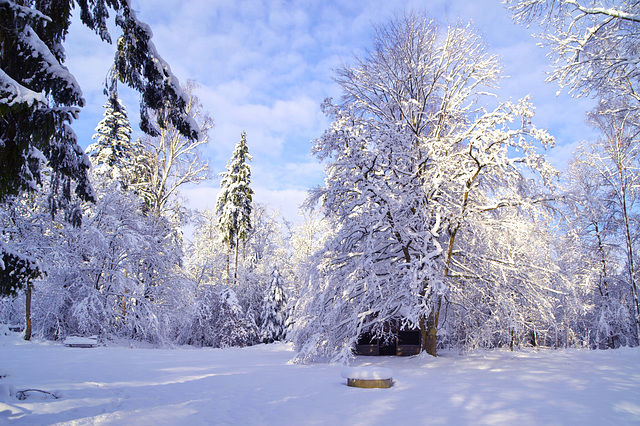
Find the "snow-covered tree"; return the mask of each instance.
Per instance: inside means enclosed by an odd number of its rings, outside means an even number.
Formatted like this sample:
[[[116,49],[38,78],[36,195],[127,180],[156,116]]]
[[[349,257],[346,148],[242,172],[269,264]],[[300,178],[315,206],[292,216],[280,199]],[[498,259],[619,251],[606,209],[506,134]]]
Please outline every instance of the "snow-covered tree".
[[[33,286],[46,270],[46,265],[43,260],[53,247],[45,236],[50,232],[50,215],[47,211],[42,197],[35,193],[24,193],[18,196],[11,197],[3,203],[3,207],[0,211],[0,229],[2,229],[2,237],[0,241],[3,257],[0,261],[5,265],[0,271],[0,297],[7,296],[13,298],[19,296],[21,301],[24,296],[24,303],[19,304],[24,309],[25,329],[25,339],[30,340],[32,325],[31,311]]]
[[[262,342],[267,343],[283,340],[285,336],[285,325],[287,321],[287,314],[286,310],[287,300],[283,286],[282,277],[277,268],[272,271],[272,280],[267,292],[265,293],[263,307],[261,328],[261,338]]]
[[[143,155],[137,165],[139,174],[133,187],[145,202],[145,211],[157,216],[164,216],[171,219],[177,229],[179,228],[183,212],[177,197],[180,188],[187,184],[196,184],[209,177],[209,169],[208,162],[201,156],[201,149],[208,144],[209,138],[208,131],[213,128],[213,120],[203,108],[202,104],[196,94],[197,84],[192,80],[188,80],[184,90],[187,101],[184,109],[200,128],[199,137],[193,139],[185,136],[177,125],[169,125],[160,129],[155,136],[146,136],[139,142],[143,147]],[[162,119],[162,114],[154,113],[158,120]]]
[[[369,330],[384,335],[386,321],[400,317],[406,325],[420,326],[424,349],[435,356],[440,309],[452,288],[461,282],[483,250],[482,240],[467,237],[495,226],[508,210],[521,211],[535,208],[548,198],[541,191],[540,185],[529,177],[532,172],[541,174],[545,182],[551,182],[555,172],[536,151],[535,144],[552,146],[553,138],[532,126],[533,106],[526,100],[501,103],[489,110],[492,101],[481,102],[500,76],[497,57],[486,54],[479,37],[469,27],[455,26],[442,31],[421,13],[409,13],[375,29],[374,48],[365,58],[356,58],[357,66],[339,68],[337,80],[343,90],[342,102],[337,105],[327,99],[322,108],[333,122],[313,147],[317,158],[327,161],[325,186],[316,190],[310,200],[319,199],[335,233],[317,256],[317,266],[297,304],[295,343],[302,361],[324,356],[338,360],[347,357],[360,334]],[[482,257],[498,268],[506,259],[484,253]]]
[[[219,317],[220,317],[218,333],[219,336],[218,347],[247,346],[254,344],[258,341],[259,337],[258,331],[255,323],[246,317],[245,313],[240,304],[234,291],[229,288],[221,292],[220,296],[222,300],[218,310]]]
[[[115,24],[123,32],[117,42],[114,77],[133,87],[141,93],[142,129],[148,132],[157,132],[157,127],[149,121],[149,111],[159,111],[160,127],[169,121],[186,136],[195,139],[199,132],[198,127],[185,110],[187,100],[169,66],[159,55],[151,40],[151,31],[148,26],[139,21],[128,0],[83,2],[61,1],[18,1],[6,0],[0,3],[0,114],[3,124],[0,128],[0,162],[3,166],[0,171],[0,203],[25,191],[34,191],[43,180],[42,173],[44,164],[51,169],[49,206],[52,212],[63,209],[67,218],[77,225],[81,219],[79,204],[71,201],[73,192],[81,200],[94,200],[88,173],[90,164],[70,125],[85,104],[80,87],[70,71],[64,65],[65,56],[64,44],[70,25],[72,11],[76,5],[82,22],[97,33],[103,41],[112,42],[107,27],[108,9],[116,12]],[[30,268],[28,259],[6,250],[2,246],[2,269],[6,271]]]
[[[248,162],[252,160],[246,141],[246,133],[242,132],[240,141],[236,145],[230,161],[227,165],[226,172],[221,173],[221,190],[217,197],[216,210],[218,217],[218,225],[222,232],[222,241],[227,244],[229,253],[235,248],[234,283],[237,275],[239,248],[240,243],[246,239],[248,231],[252,228],[251,221],[252,201],[253,191],[250,187],[251,172]],[[229,285],[230,277],[229,266],[227,266],[227,282]]]
[[[96,133],[93,137],[97,141],[86,149],[92,162],[95,173],[106,176],[107,180],[118,181],[125,190],[130,184],[135,171],[137,159],[140,150],[136,150],[132,140],[132,129],[124,106],[115,91],[109,98],[105,108],[104,117],[95,129]]]
[[[640,118],[640,68],[637,61],[640,36],[640,3],[633,1],[572,0],[534,1],[505,0],[514,13],[516,21],[527,24],[532,22],[541,24],[545,32],[540,36],[551,49],[554,69],[548,80],[557,82],[561,88],[568,87],[571,93],[577,96],[595,95],[601,99],[596,108],[589,113],[588,120],[601,134],[601,138],[580,148],[570,172],[572,199],[576,203],[568,208],[572,209],[571,222],[576,226],[571,231],[585,266],[580,270],[579,275],[589,287],[597,287],[595,330],[596,346],[604,347],[640,341],[640,306],[637,293],[637,219],[638,139]],[[625,296],[619,291],[622,281],[630,289]],[[628,332],[629,321],[635,330],[633,338]]]
[[[589,114],[589,121],[603,134],[599,139],[578,149],[571,170],[572,186],[575,196],[574,216],[575,232],[582,230],[580,237],[585,249],[585,257],[598,277],[595,283],[601,296],[599,300],[602,312],[596,326],[610,331],[602,337],[612,345],[640,339],[639,330],[640,308],[638,303],[637,278],[638,261],[637,257],[640,216],[640,151],[640,121],[638,115],[624,106],[611,105],[615,100],[603,100],[597,110]],[[628,313],[624,315],[630,320],[635,330],[635,338],[628,336],[620,336],[621,332],[610,332],[618,328],[627,329],[627,325],[620,323],[621,306],[625,306]],[[628,291],[621,293],[617,290],[623,282]]]
[[[583,302],[586,311],[588,306],[593,306],[595,313],[588,326],[596,346],[602,348],[615,346],[620,337],[613,323],[618,321],[613,312],[618,310],[612,308],[615,302],[610,288],[616,285],[616,272],[619,268],[618,260],[612,249],[616,234],[614,222],[610,220],[612,215],[605,206],[600,179],[597,171],[587,163],[589,149],[585,146],[579,146],[565,173],[565,178],[568,185],[568,192],[564,199],[567,211],[561,224],[565,225],[564,234],[565,247],[564,254],[559,260],[576,287],[586,287]],[[590,295],[594,296],[589,300]]]
[[[178,269],[182,255],[179,244],[167,237],[166,224],[156,219],[143,215],[139,198],[130,192],[122,190],[118,183],[95,176],[94,182],[97,196],[96,203],[87,203],[82,206],[85,219],[82,227],[78,228],[58,220],[53,221],[46,213],[46,198],[43,193],[33,197],[29,204],[17,206],[12,219],[20,221],[22,230],[31,229],[30,237],[24,240],[22,251],[38,259],[46,274],[33,282],[33,307],[32,311],[33,333],[46,338],[59,339],[71,334],[98,334],[105,338],[122,338],[160,343],[168,343],[173,335],[172,328],[179,327],[184,306],[188,306],[190,284]]]
[[[640,42],[640,3],[630,0],[615,0],[611,1],[595,0],[506,0],[517,22],[528,24],[532,22],[542,24],[544,31],[540,36],[551,49],[554,69],[548,80],[558,82],[561,87],[568,87],[571,92],[579,96],[593,94],[627,98],[627,106],[637,110],[640,106],[640,69],[637,59],[637,47]]]
[[[252,206],[251,219],[251,228],[247,233],[247,237],[243,244],[243,255],[238,265],[238,279],[233,288],[248,317],[253,319],[257,324],[261,324],[263,311],[264,296],[271,283],[273,270],[278,269],[282,283],[288,294],[292,279],[292,273],[291,254],[288,248],[288,241],[283,231],[284,220],[279,211],[272,210],[269,206],[253,202]]]
[[[204,285],[197,288],[191,305],[192,309],[188,316],[190,321],[186,326],[177,331],[177,342],[180,344],[186,344],[201,347],[217,347],[219,339],[218,332],[220,297],[213,286]]]
[[[220,285],[225,281],[227,252],[226,247],[218,243],[221,241],[221,232],[218,226],[218,218],[216,214],[213,210],[203,210],[205,211],[196,212],[193,219],[195,224],[193,235],[193,241],[187,251],[188,258],[187,265],[190,274],[198,286],[208,286],[215,287]]]
[[[626,103],[611,101],[615,105],[609,105],[606,99],[601,101],[600,110],[594,111],[590,116],[592,123],[602,132],[602,137],[594,143],[595,152],[591,159],[592,165],[599,172],[605,191],[605,205],[611,212],[620,232],[620,250],[623,254],[626,279],[630,288],[635,322],[637,343],[640,343],[640,302],[638,296],[638,263],[637,254],[640,231],[640,111],[633,111],[626,107]]]
[[[258,331],[254,323],[247,318],[233,290],[227,288],[219,291],[213,286],[205,285],[198,288],[194,303],[195,311],[191,318],[191,324],[179,331],[177,342],[197,346],[206,346],[219,348],[248,346],[258,342]]]
[[[568,286],[556,262],[556,246],[554,242],[559,237],[551,225],[555,216],[534,207],[530,213],[527,209],[501,209],[466,222],[457,233],[454,251],[458,252],[451,257],[446,298],[442,298],[442,312],[447,312],[443,319],[440,335],[446,345],[467,349],[482,347],[508,347],[512,349],[521,345],[543,345],[549,343],[559,325],[570,314],[569,305],[573,306],[574,300],[569,298]],[[559,303],[560,297],[566,295],[566,299]]]
[[[295,273],[297,282],[303,282],[309,270],[312,256],[320,250],[324,245],[331,232],[328,222],[323,219],[317,210],[311,209],[304,209],[300,211],[303,220],[291,229],[290,243],[292,254],[292,262],[296,269]]]
[[[292,282],[293,268],[290,262],[290,256],[286,239],[282,233],[283,220],[279,212],[271,210],[268,206],[258,203],[252,203],[251,216],[251,227],[248,231],[242,249],[243,254],[237,265],[237,279],[227,285],[228,250],[226,245],[221,244],[222,232],[218,226],[218,217],[214,211],[206,210],[195,215],[197,225],[194,231],[194,243],[189,247],[187,264],[191,276],[198,284],[199,288],[210,287],[219,292],[229,288],[234,291],[247,321],[258,326],[263,322],[266,299],[266,295],[273,279],[272,274],[276,267],[279,273],[279,282],[284,292],[288,293]]]

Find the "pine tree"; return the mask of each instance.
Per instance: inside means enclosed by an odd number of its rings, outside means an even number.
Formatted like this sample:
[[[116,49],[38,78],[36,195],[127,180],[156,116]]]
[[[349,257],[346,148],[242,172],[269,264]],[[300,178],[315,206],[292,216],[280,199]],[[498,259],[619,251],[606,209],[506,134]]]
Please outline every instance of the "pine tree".
[[[283,340],[285,336],[285,326],[287,319],[287,314],[285,308],[287,302],[283,287],[282,277],[278,270],[274,269],[272,273],[272,278],[270,286],[265,296],[263,307],[261,330],[261,338],[264,343],[274,343],[272,342]]]
[[[136,162],[135,151],[131,136],[132,130],[125,108],[115,92],[105,105],[104,117],[95,129],[97,133],[92,137],[98,141],[87,148],[87,152],[93,163],[95,172],[105,176],[106,180],[119,182],[123,189],[127,188],[135,172]]]
[[[240,347],[249,346],[255,343],[258,338],[257,329],[254,322],[247,318],[238,300],[235,292],[229,288],[220,293],[221,302],[218,308],[219,321],[217,325],[218,338],[217,347]]]
[[[227,274],[227,285],[230,279],[229,266],[229,258],[231,250],[235,249],[235,266],[234,277],[237,278],[237,271],[239,248],[239,243],[246,239],[248,231],[252,229],[251,221],[252,201],[253,190],[249,187],[251,174],[248,163],[252,158],[249,153],[246,141],[246,133],[242,132],[241,139],[236,146],[229,163],[226,167],[227,171],[222,173],[221,190],[217,198],[216,212],[218,216],[218,225],[222,232],[222,241],[228,245]]]

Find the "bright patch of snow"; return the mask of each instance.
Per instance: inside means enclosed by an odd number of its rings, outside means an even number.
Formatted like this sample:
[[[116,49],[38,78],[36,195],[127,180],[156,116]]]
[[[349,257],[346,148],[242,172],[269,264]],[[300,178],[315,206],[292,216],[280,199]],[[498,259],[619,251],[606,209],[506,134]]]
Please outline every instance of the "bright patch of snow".
[[[357,357],[353,367],[386,368],[393,370],[394,385],[390,390],[350,388],[340,376],[342,366],[321,364],[297,365],[289,363],[294,353],[288,344],[261,345],[245,348],[213,349],[178,348],[174,349],[146,349],[123,347],[97,347],[91,350],[72,350],[60,344],[44,341],[24,342],[18,334],[4,331],[0,337],[0,424],[52,424],[57,422],[78,424],[195,425],[218,424],[368,424],[508,424],[527,425],[572,424],[588,425],[640,423],[640,348],[603,351],[563,350],[484,351],[467,355],[444,352],[441,357],[418,356],[408,358],[386,357]],[[17,398],[19,392],[28,389],[41,390],[24,393],[24,401]]]

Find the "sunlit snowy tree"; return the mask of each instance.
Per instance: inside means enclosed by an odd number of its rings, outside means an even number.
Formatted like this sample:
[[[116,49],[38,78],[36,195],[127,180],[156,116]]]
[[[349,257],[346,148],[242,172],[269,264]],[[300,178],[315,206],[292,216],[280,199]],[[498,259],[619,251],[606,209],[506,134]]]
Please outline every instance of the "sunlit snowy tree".
[[[551,48],[554,70],[548,80],[558,82],[561,87],[567,87],[576,95],[600,94],[610,97],[627,97],[627,106],[636,110],[640,108],[640,69],[637,59],[637,47],[640,42],[640,3],[630,0],[616,0],[612,1],[594,0],[505,0],[513,12],[516,21],[524,24],[537,23],[542,25],[544,32],[540,36],[546,45]]]
[[[603,320],[598,322],[598,326],[613,330],[620,327],[625,328],[623,311],[617,306],[627,306],[628,313],[624,315],[633,324],[635,339],[617,332],[607,333],[610,337],[615,335],[618,342],[640,341],[640,306],[638,301],[637,278],[638,261],[637,257],[640,216],[640,137],[640,116],[618,101],[603,99],[597,110],[589,114],[589,121],[603,134],[600,138],[578,150],[573,166],[572,176],[581,178],[574,180],[574,187],[582,197],[588,196],[588,206],[575,211],[576,221],[590,226],[588,235],[595,239],[588,256],[599,260],[599,278],[597,284],[602,297]],[[628,291],[621,294],[618,289],[621,279]]]
[[[97,140],[87,148],[87,152],[92,162],[95,174],[104,175],[107,180],[119,182],[123,189],[127,189],[131,183],[135,183],[134,177],[137,173],[138,162],[142,153],[141,147],[132,140],[132,129],[124,106],[115,91],[109,98],[105,108],[104,117],[95,129],[97,133],[92,137]]]
[[[265,301],[264,296],[270,286],[274,269],[279,269],[281,283],[288,292],[292,274],[291,255],[288,245],[288,240],[283,230],[284,219],[278,210],[274,211],[268,205],[252,202],[251,228],[247,233],[247,237],[243,245],[243,255],[238,266],[238,279],[234,287],[239,300],[247,315],[258,325],[262,322]]]
[[[200,288],[208,286],[220,291],[230,288],[234,291],[247,320],[259,325],[261,325],[264,311],[265,296],[271,284],[274,267],[279,270],[281,286],[286,287],[291,283],[292,268],[286,239],[282,231],[282,218],[279,212],[271,210],[268,206],[258,203],[252,203],[251,220],[251,227],[243,244],[243,255],[238,263],[238,279],[232,283],[226,284],[227,250],[226,245],[220,244],[222,237],[218,224],[218,218],[214,211],[205,210],[196,215],[196,227],[194,231],[194,241],[188,250],[188,270]]]
[[[212,285],[200,285],[196,291],[192,306],[185,312],[190,322],[184,327],[177,331],[177,342],[181,344],[221,348],[249,346],[258,342],[258,330],[253,321],[247,317],[233,290],[228,288],[218,288]]]
[[[486,53],[478,35],[468,27],[454,26],[442,30],[421,13],[409,13],[375,29],[373,50],[353,66],[337,70],[337,81],[343,89],[342,103],[336,104],[327,99],[322,108],[333,122],[313,148],[317,157],[327,162],[326,186],[317,189],[310,200],[319,199],[335,233],[318,255],[316,270],[308,281],[295,310],[295,341],[300,361],[326,357],[338,361],[347,358],[360,333],[371,330],[384,335],[386,321],[400,317],[406,325],[420,327],[424,350],[435,356],[440,312],[443,302],[464,279],[470,267],[482,279],[474,263],[480,256],[497,267],[506,260],[486,252],[481,240],[468,237],[486,231],[510,211],[534,210],[549,198],[538,183],[529,177],[533,171],[549,184],[556,173],[536,151],[536,145],[551,146],[554,139],[532,125],[533,107],[527,100],[495,104],[482,97],[499,80],[498,58]]]
[[[197,184],[209,177],[209,163],[203,157],[201,151],[209,142],[208,132],[213,128],[213,120],[203,108],[202,104],[196,94],[197,85],[194,81],[188,80],[184,90],[186,98],[185,110],[199,127],[200,131],[198,138],[193,139],[185,136],[181,131],[179,127],[171,124],[159,129],[156,135],[146,136],[139,141],[142,146],[143,154],[138,163],[138,174],[134,188],[144,201],[145,211],[158,217],[164,216],[172,220],[176,229],[180,227],[182,220],[183,210],[178,197],[179,191],[185,184]],[[152,114],[158,121],[163,116],[159,113]]]
[[[187,265],[190,274],[198,286],[203,286],[208,285],[213,287],[221,284],[225,281],[226,275],[226,249],[223,245],[219,244],[221,240],[221,232],[218,227],[218,218],[213,210],[205,210],[195,213],[194,220],[195,226],[193,234],[193,241],[188,248],[187,253],[188,256]]]
[[[593,148],[585,144],[577,149],[566,173],[568,193],[565,199],[567,212],[564,216],[566,222],[564,255],[558,262],[566,271],[566,275],[572,280],[574,289],[582,289],[582,307],[585,325],[582,331],[591,338],[590,345],[602,349],[631,344],[635,339],[635,330],[630,300],[631,293],[628,281],[624,276],[624,256],[622,256],[624,245],[620,245],[619,213],[612,209],[606,195],[609,191],[603,183],[599,168],[594,163]]]
[[[227,165],[226,172],[221,173],[221,190],[217,197],[216,210],[218,217],[218,224],[222,232],[222,242],[227,245],[230,257],[231,250],[235,250],[234,282],[237,277],[239,246],[242,241],[246,240],[247,232],[252,228],[251,221],[252,201],[253,191],[250,187],[251,172],[248,162],[252,160],[246,141],[246,133],[242,132],[241,139],[236,145],[230,161]],[[227,265],[227,285],[230,281],[229,260]]]
[[[85,223],[82,228],[61,227],[59,239],[51,242],[67,241],[47,259],[49,274],[38,287],[40,312],[37,327],[46,338],[61,338],[74,333],[86,335],[96,334],[108,338],[118,337],[161,343],[167,342],[170,337],[167,319],[180,308],[170,301],[181,298],[183,280],[179,270],[181,252],[179,244],[167,237],[167,224],[154,218],[143,215],[140,199],[131,192],[122,192],[116,182],[97,180],[98,201],[93,205],[87,206]]]
[[[561,88],[566,87],[576,96],[594,95],[600,98],[597,107],[589,113],[588,121],[602,134],[599,139],[583,146],[579,149],[569,174],[574,205],[568,207],[572,211],[571,222],[576,226],[568,232],[575,236],[585,266],[578,274],[587,285],[597,288],[595,330],[596,346],[603,347],[640,342],[640,307],[637,289],[637,236],[638,124],[640,120],[640,68],[637,61],[640,36],[640,3],[633,1],[572,0],[532,1],[506,0],[518,23],[540,23],[545,31],[540,36],[551,50],[553,71],[548,80],[557,82]],[[619,292],[621,282],[630,290],[626,292]],[[635,330],[634,337],[628,332],[629,324]]]
[[[272,342],[283,340],[285,336],[285,325],[287,321],[287,314],[286,309],[287,301],[283,286],[282,277],[277,268],[272,271],[272,279],[269,288],[265,294],[264,299],[261,328],[261,340],[265,343],[274,343]]]
[[[167,344],[172,338],[174,329],[180,327],[185,307],[190,305],[191,285],[179,269],[181,254],[180,246],[166,236],[166,224],[142,214],[141,201],[135,194],[122,190],[118,183],[96,176],[94,180],[97,198],[96,202],[83,204],[84,224],[79,228],[57,219],[52,221],[47,212],[47,196],[42,193],[31,194],[24,202],[12,204],[3,217],[3,226],[17,238],[28,233],[29,238],[20,238],[20,251],[38,259],[46,274],[32,282],[33,293],[32,314],[33,331],[37,336],[59,340],[70,334],[99,335],[104,338],[121,338]]]

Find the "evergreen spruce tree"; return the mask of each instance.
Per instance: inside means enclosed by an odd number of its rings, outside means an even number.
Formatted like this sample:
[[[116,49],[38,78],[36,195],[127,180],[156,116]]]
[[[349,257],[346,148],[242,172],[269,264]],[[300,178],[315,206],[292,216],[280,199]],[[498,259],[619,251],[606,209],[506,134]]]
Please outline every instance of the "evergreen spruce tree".
[[[283,340],[285,336],[285,326],[287,319],[287,315],[285,307],[287,302],[283,287],[282,277],[277,269],[273,269],[270,286],[265,296],[263,307],[261,330],[261,338],[263,343],[274,343],[272,342]]]
[[[92,137],[98,141],[87,148],[87,152],[92,161],[96,173],[103,176],[109,181],[118,181],[123,189],[127,189],[135,169],[135,160],[134,147],[132,143],[132,129],[124,106],[115,92],[105,105],[104,117],[95,129],[97,133]]]
[[[247,317],[238,300],[235,292],[231,289],[225,289],[220,295],[221,300],[217,310],[218,314],[217,332],[218,336],[216,346],[224,348],[229,347],[240,347],[249,346],[256,343],[259,337],[257,328],[253,322]]]
[[[242,132],[241,139],[236,146],[225,172],[221,173],[221,190],[217,198],[216,212],[218,216],[218,225],[222,232],[222,241],[228,245],[227,264],[227,285],[230,281],[229,260],[231,250],[235,249],[235,258],[234,281],[237,277],[239,242],[246,240],[247,232],[252,229],[251,221],[252,201],[253,190],[249,187],[251,174],[248,162],[253,158],[249,153],[246,141],[246,132]]]

